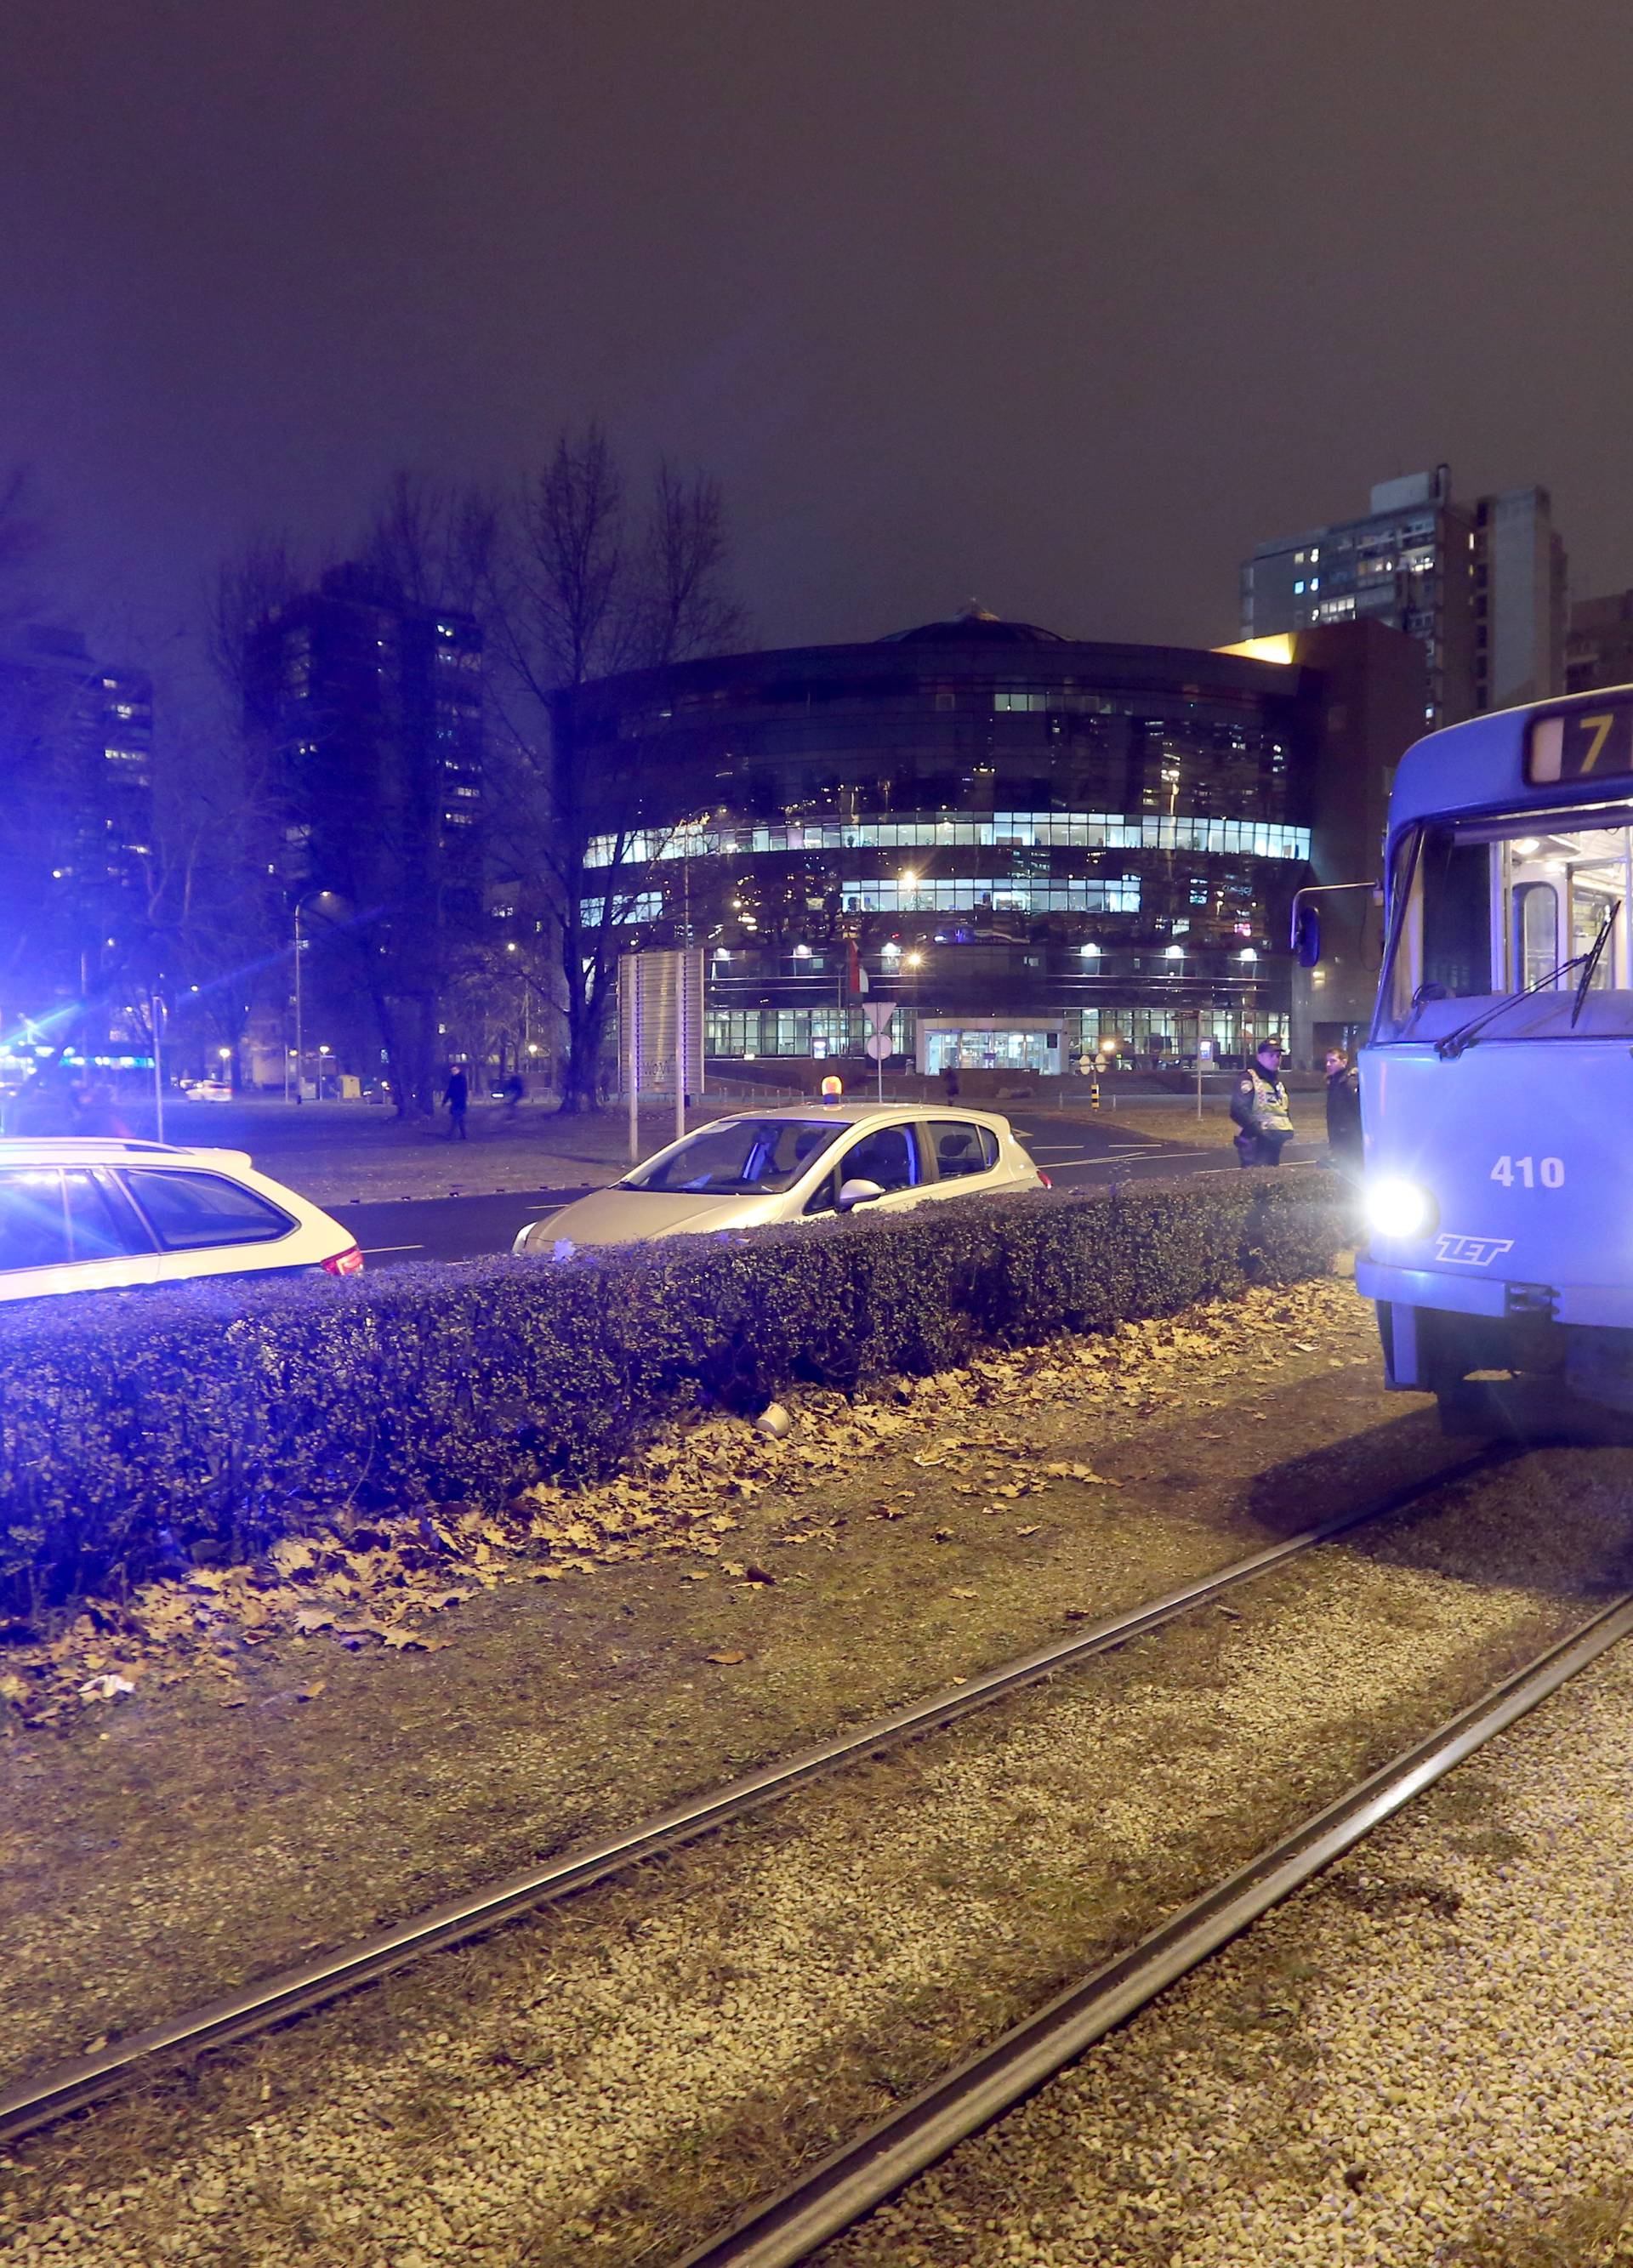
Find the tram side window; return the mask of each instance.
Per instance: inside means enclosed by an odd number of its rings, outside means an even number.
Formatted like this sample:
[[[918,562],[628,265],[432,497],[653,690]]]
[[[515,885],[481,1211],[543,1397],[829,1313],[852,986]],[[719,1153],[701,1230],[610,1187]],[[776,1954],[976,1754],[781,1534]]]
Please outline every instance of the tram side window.
[[[1419,880],[1422,894],[1422,983],[1442,988],[1444,995],[1455,998],[1482,995],[1493,990],[1490,966],[1491,853],[1484,844],[1457,843],[1448,833],[1430,832],[1423,846]]]
[[[1519,885],[1515,893],[1515,941],[1521,990],[1540,984],[1562,958],[1558,942],[1559,912],[1558,894],[1552,883],[1534,882]]]

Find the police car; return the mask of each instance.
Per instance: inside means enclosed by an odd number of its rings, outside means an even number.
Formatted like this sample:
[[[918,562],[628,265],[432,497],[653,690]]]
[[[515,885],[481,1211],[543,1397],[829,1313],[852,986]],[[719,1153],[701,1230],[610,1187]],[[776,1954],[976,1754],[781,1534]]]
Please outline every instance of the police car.
[[[363,1258],[351,1234],[311,1202],[255,1170],[247,1152],[117,1138],[44,1138],[0,1139],[0,1303],[71,1292],[121,1289],[204,1278],[321,1274],[337,1278],[360,1271]]]

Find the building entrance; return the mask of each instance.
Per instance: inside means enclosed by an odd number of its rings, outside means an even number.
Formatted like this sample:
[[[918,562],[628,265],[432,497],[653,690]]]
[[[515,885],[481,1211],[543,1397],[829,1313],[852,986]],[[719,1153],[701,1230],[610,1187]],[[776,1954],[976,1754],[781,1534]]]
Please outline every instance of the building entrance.
[[[1059,1031],[1042,1028],[931,1028],[925,1032],[923,1070],[932,1076],[950,1068],[1011,1071],[1040,1076],[1060,1072],[1061,1056]]]

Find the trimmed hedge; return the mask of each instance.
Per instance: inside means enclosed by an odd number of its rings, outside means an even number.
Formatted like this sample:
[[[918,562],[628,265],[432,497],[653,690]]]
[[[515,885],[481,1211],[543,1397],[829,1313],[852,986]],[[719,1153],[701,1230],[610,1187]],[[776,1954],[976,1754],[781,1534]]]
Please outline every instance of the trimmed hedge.
[[[498,1501],[538,1478],[585,1480],[607,1474],[680,1409],[702,1400],[750,1410],[800,1381],[850,1389],[890,1373],[931,1373],[959,1364],[978,1348],[1033,1343],[1324,1272],[1347,1234],[1343,1207],[1325,1175],[1241,1174],[1210,1181],[960,1202],[827,1225],[581,1253],[562,1263],[502,1258],[460,1269],[407,1268],[351,1282],[181,1286],[105,1300],[50,1300],[0,1308],[0,1607],[23,1616],[127,1587],[198,1558],[251,1558],[279,1537],[369,1511],[456,1498]]]

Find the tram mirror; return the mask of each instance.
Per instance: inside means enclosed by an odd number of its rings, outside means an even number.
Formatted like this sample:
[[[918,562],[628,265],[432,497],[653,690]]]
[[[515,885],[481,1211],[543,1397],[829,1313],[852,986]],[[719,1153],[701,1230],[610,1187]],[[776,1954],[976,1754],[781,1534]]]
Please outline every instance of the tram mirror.
[[[1297,963],[1301,968],[1312,968],[1319,964],[1321,955],[1321,933],[1319,912],[1313,905],[1305,904],[1297,909],[1294,926],[1293,945]]]

